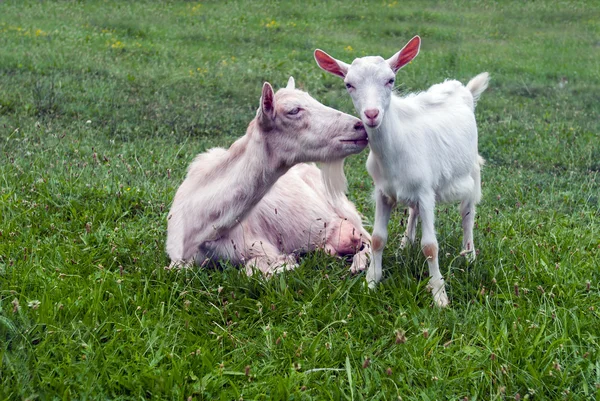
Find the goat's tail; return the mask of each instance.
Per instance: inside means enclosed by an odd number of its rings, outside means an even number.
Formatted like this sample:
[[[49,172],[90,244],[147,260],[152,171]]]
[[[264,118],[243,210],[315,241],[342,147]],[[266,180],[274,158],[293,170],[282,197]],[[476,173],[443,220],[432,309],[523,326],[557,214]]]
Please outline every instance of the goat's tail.
[[[489,80],[489,73],[485,72],[478,75],[469,81],[466,87],[472,93],[473,99],[473,107],[475,107],[479,98],[488,86]]]
[[[335,205],[339,199],[339,198],[344,196],[347,188],[347,181],[345,176],[343,167],[344,165],[344,159],[326,163],[321,163],[320,168],[322,172],[322,177],[327,193]]]

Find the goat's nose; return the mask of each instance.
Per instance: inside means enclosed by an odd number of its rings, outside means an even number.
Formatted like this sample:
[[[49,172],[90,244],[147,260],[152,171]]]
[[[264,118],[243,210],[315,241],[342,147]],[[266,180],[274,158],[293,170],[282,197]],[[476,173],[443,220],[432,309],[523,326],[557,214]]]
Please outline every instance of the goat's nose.
[[[364,123],[363,125],[362,121],[359,121],[355,123],[354,128],[356,130],[364,130]]]
[[[379,111],[376,109],[367,109],[369,110],[365,110],[364,113],[366,117],[372,120],[376,119],[379,114]]]

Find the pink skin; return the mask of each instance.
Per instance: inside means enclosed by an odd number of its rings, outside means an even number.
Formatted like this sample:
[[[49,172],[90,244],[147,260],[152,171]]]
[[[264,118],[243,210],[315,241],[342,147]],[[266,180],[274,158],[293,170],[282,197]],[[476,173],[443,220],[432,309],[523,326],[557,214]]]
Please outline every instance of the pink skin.
[[[366,131],[359,119],[322,105],[306,93],[296,89],[291,77],[287,87],[274,94],[270,85],[265,83],[257,116],[250,124],[246,134],[235,142],[229,149],[215,148],[199,155],[190,166],[186,178],[177,191],[168,217],[167,250],[172,262],[171,267],[191,265],[194,261],[202,265],[208,260],[225,261],[245,266],[248,273],[259,270],[266,275],[296,266],[295,254],[322,248],[336,255],[354,254],[352,271],[362,270],[366,267],[370,236],[362,226],[361,219],[351,202],[344,196],[334,199],[325,188],[319,168],[304,162],[316,161],[323,162],[337,161],[363,150],[367,144]]]

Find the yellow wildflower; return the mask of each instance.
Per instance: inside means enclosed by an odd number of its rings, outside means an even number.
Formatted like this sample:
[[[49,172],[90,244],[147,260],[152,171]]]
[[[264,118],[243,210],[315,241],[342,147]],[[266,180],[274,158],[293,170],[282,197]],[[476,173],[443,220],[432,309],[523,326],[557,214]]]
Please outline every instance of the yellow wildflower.
[[[279,23],[273,19],[269,22],[265,24],[265,27],[270,29],[274,28],[278,28],[279,27]]]

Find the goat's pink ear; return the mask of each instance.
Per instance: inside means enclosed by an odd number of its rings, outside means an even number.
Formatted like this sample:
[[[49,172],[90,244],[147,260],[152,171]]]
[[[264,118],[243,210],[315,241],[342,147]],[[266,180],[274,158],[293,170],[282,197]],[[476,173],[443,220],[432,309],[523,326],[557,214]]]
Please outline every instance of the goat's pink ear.
[[[390,67],[393,71],[395,73],[405,65],[415,58],[419,53],[421,41],[419,36],[415,36],[397,53],[389,59],[387,61]]]
[[[270,123],[274,116],[275,105],[274,104],[274,92],[272,87],[267,81],[263,85],[261,98],[260,103],[260,111],[259,115],[262,123]]]
[[[345,63],[335,59],[320,49],[316,49],[314,53],[314,57],[319,67],[328,72],[343,78],[346,76],[349,66]]]

